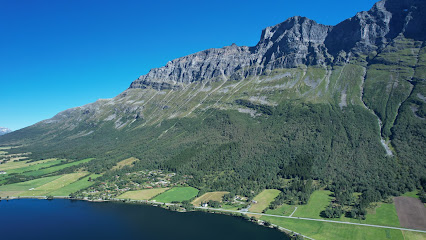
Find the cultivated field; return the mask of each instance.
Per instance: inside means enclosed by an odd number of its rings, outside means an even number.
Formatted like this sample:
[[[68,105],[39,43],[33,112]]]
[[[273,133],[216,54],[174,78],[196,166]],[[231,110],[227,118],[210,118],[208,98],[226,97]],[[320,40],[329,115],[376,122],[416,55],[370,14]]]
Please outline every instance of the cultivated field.
[[[9,174],[16,173],[27,173],[32,172],[38,170],[42,168],[47,168],[54,165],[60,164],[62,160],[48,159],[50,160],[37,161],[39,162],[26,163],[21,167],[7,170],[6,172]],[[19,162],[12,162],[9,164],[17,163],[21,163]]]
[[[84,172],[80,173],[75,173],[67,174],[63,175],[56,179],[43,185],[28,191],[22,193],[21,196],[43,196],[52,195],[49,193],[59,189],[74,182],[88,174],[87,172]]]
[[[271,202],[279,195],[280,191],[275,189],[266,189],[259,193],[253,200],[258,202],[256,203],[252,203],[252,204],[249,210],[251,212],[256,212],[261,213],[264,209],[268,207]]]
[[[203,202],[207,202],[210,200],[222,202],[222,199],[223,195],[227,194],[230,192],[225,192],[221,191],[223,192],[210,192],[206,193],[192,201],[192,204],[196,206],[201,206],[199,205]]]
[[[16,161],[14,162],[9,162],[2,164],[0,164],[0,171],[6,171],[12,169],[21,168],[27,166],[29,166],[30,165],[26,163],[29,161]]]
[[[320,212],[324,210],[329,204],[332,199],[330,191],[321,190],[317,190],[312,193],[308,202],[306,205],[299,205],[296,211],[293,216],[296,217],[320,218]]]
[[[147,189],[135,191],[129,191],[117,197],[117,198],[122,199],[142,200],[147,200],[151,199],[160,194],[164,192],[170,188],[155,188],[153,189]]]
[[[262,219],[299,233],[317,240],[355,240],[364,239],[368,240],[370,239],[374,240],[379,239],[404,240],[409,240],[404,238],[400,230],[376,228],[364,226],[359,226],[334,223],[321,222],[298,219],[289,219],[273,217],[267,217],[263,216]]]
[[[40,176],[46,174],[52,173],[63,169],[69,167],[74,166],[91,161],[94,158],[88,158],[90,159],[79,160],[81,161],[76,161],[51,167],[47,168],[40,169],[35,171],[27,172],[23,173],[23,175],[27,176],[31,176],[35,177]]]
[[[54,191],[49,193],[49,195],[56,196],[67,196],[80,190],[89,187],[95,183],[94,181],[89,181],[89,177],[90,178],[93,180],[102,175],[98,174],[92,174],[90,175],[85,177],[81,179],[63,187]]]
[[[112,170],[115,170],[123,168],[125,166],[132,166],[135,162],[139,161],[139,159],[132,157],[121,161],[116,164],[117,165],[113,167]]]
[[[41,178],[29,181],[12,184],[0,186],[0,197],[13,196],[20,196],[20,193],[27,191],[32,188],[36,188],[55,180],[61,177],[62,176],[51,176],[53,177],[49,177]]]
[[[426,235],[425,233],[421,233],[408,231],[402,231],[402,232],[404,239],[405,240],[424,240],[426,239]]]
[[[268,209],[266,212],[267,214],[278,215],[288,216],[292,214],[296,206],[294,205],[283,204],[275,209]]]
[[[408,228],[418,229],[422,230],[426,230],[426,209],[423,203],[419,199],[408,197],[395,197],[394,200],[398,216],[401,226]]]
[[[189,200],[197,196],[199,190],[195,188],[191,187],[175,187],[159,195],[152,200],[159,202],[169,203],[174,201],[178,201],[180,202],[185,200]]]

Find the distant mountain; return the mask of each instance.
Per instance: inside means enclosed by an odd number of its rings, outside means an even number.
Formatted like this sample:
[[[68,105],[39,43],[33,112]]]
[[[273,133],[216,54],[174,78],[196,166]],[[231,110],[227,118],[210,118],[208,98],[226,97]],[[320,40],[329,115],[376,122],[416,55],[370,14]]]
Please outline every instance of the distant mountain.
[[[133,81],[128,89],[114,98],[100,100],[87,105],[66,110],[47,120],[0,137],[0,145],[25,145],[19,151],[31,152],[33,158],[59,157],[64,158],[97,157],[90,164],[90,170],[101,172],[111,168],[116,162],[131,157],[140,159],[133,169],[161,168],[193,176],[191,184],[201,189],[234,191],[247,195],[260,188],[282,188],[282,178],[314,179],[326,184],[331,189],[365,193],[363,197],[372,201],[391,194],[396,194],[415,188],[426,171],[426,35],[425,0],[381,0],[368,11],[362,12],[334,26],[326,26],[304,17],[293,17],[281,23],[263,30],[258,45],[250,47],[233,45],[218,49],[209,49],[170,61],[163,67],[155,69]]]
[[[0,136],[8,133],[12,132],[10,129],[2,127],[0,127]]]

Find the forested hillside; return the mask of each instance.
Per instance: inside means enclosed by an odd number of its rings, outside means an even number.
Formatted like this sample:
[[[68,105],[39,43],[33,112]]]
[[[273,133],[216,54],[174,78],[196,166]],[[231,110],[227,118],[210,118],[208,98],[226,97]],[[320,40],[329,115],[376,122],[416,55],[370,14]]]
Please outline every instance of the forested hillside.
[[[105,173],[100,179],[110,178],[131,171],[146,169],[163,169],[191,176],[188,184],[203,190],[227,191],[251,197],[262,189],[269,188],[311,191],[310,187],[300,187],[300,179],[305,185],[310,179],[335,192],[341,192],[340,199],[355,192],[362,193],[359,206],[420,187],[420,180],[426,174],[426,127],[425,123],[426,103],[426,51],[423,13],[426,9],[424,0],[385,0],[378,2],[369,12],[362,12],[336,26],[325,26],[303,17],[295,17],[263,31],[259,43],[252,47],[229,46],[219,49],[210,49],[171,61],[165,67],[154,69],[134,81],[126,91],[114,98],[67,110],[50,119],[0,137],[0,146],[19,146],[8,151],[12,153],[31,152],[31,159],[63,158],[72,159],[96,158],[87,163],[89,172]],[[109,172],[116,163],[132,156],[140,160],[132,167]],[[288,179],[296,180],[296,186],[287,186]]]

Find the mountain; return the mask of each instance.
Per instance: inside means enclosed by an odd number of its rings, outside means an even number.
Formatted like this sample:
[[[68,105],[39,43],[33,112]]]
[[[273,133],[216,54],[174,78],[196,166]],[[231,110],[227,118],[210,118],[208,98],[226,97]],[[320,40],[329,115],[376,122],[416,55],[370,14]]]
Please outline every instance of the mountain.
[[[33,158],[68,158],[97,157],[89,166],[90,171],[101,172],[110,169],[116,162],[131,157],[141,159],[132,169],[162,168],[193,176],[190,184],[201,189],[212,190],[230,190],[247,195],[266,187],[282,188],[282,178],[314,179],[326,184],[329,189],[362,192],[364,201],[373,201],[389,195],[394,195],[417,187],[426,170],[425,148],[426,80],[426,20],[422,17],[426,3],[422,0],[381,0],[368,11],[363,12],[334,26],[326,26],[304,17],[293,17],[281,23],[263,30],[258,45],[250,47],[233,45],[217,49],[209,49],[170,61],[163,67],[151,70],[131,83],[129,88],[114,98],[100,100],[87,105],[66,110],[47,120],[0,137],[0,145],[19,145],[23,147],[10,150],[31,152]]]
[[[2,127],[0,127],[0,136],[8,133],[12,132],[10,129]]]

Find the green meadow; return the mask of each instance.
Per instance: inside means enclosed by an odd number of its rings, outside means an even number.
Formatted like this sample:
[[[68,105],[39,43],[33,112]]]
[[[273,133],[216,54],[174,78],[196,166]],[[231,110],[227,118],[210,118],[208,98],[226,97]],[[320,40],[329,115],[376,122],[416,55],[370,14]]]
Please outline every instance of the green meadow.
[[[154,200],[158,202],[170,203],[175,201],[180,202],[186,200],[190,200],[195,197],[197,196],[199,190],[195,188],[191,187],[175,187],[171,189],[170,189],[163,193],[157,196],[153,199],[151,200]]]
[[[279,195],[280,191],[275,189],[265,189],[255,197],[254,198],[253,200],[257,202],[252,204],[249,210],[251,212],[261,212],[266,208],[267,208],[272,201]]]
[[[86,176],[77,181],[74,182],[61,188],[49,193],[50,195],[55,196],[69,196],[69,195],[78,191],[89,187],[95,183],[94,181],[89,181],[89,177],[90,178],[93,180],[102,175],[98,174],[92,174],[87,176]]]

